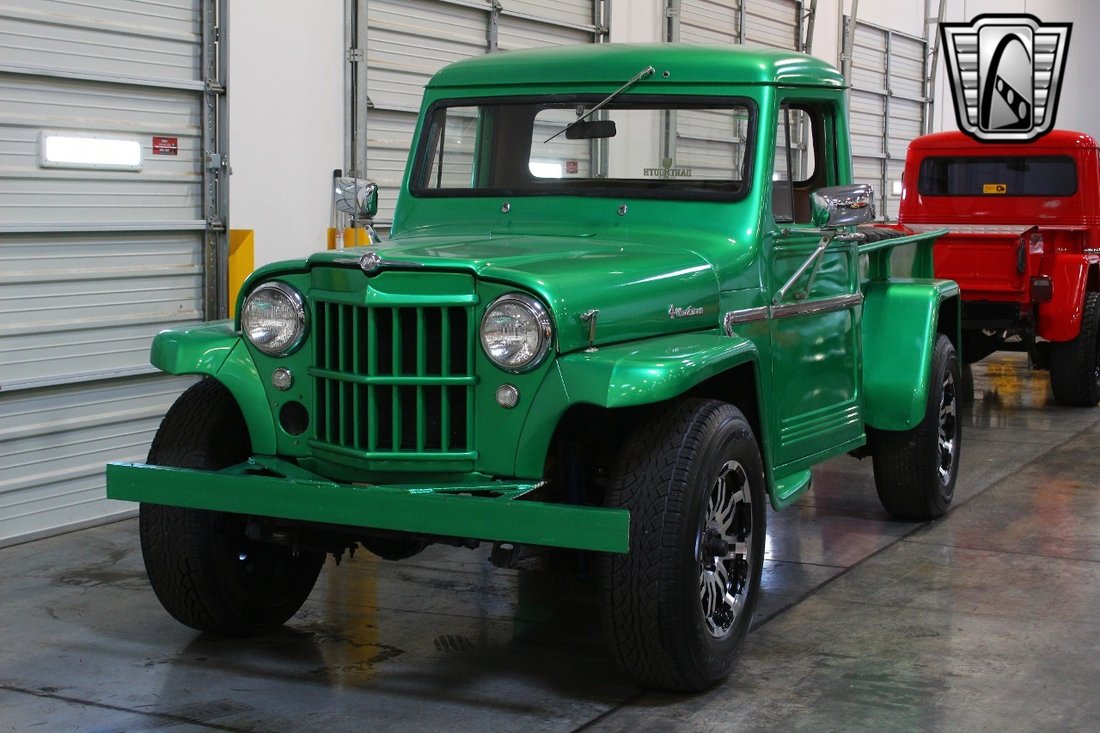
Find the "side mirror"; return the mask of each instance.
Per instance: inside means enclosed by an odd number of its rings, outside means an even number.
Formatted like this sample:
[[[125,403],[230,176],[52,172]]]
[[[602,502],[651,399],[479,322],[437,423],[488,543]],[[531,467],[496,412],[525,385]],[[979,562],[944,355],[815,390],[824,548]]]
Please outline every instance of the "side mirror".
[[[364,218],[371,219],[376,215],[378,206],[378,186],[373,182],[363,179],[348,177],[337,177],[335,181],[334,201],[336,209],[343,213],[351,215],[355,219]]]
[[[811,194],[812,220],[814,226],[822,228],[835,228],[862,224],[872,221],[875,215],[874,194],[872,187],[866,183],[821,188]]]

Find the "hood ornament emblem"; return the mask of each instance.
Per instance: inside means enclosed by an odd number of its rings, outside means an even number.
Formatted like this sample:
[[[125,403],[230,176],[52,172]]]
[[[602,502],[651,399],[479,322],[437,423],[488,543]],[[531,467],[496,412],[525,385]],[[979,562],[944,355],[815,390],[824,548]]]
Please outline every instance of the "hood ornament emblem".
[[[359,266],[365,273],[370,274],[378,270],[381,266],[383,261],[380,255],[375,252],[371,251],[366,253],[359,258]]]
[[[594,343],[596,338],[597,321],[600,310],[596,309],[590,309],[579,316],[581,322],[588,325],[588,330],[587,336],[588,342],[588,351],[595,351]]]

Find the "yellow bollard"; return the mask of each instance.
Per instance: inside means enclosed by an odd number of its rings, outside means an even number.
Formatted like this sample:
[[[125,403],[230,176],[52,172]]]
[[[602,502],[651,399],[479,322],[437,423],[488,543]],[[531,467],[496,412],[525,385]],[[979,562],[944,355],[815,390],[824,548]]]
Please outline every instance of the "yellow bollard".
[[[229,233],[228,290],[228,311],[230,317],[234,317],[238,293],[248,275],[254,270],[254,230],[231,229]]]
[[[327,228],[327,249],[331,250],[339,248],[359,246],[366,246],[370,244],[370,238],[367,230],[363,228],[345,228],[342,230],[332,227]]]

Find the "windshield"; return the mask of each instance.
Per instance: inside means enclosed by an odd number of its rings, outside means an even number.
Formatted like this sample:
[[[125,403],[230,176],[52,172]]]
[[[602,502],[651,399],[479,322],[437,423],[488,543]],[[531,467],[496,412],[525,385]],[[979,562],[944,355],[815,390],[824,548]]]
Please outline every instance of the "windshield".
[[[919,173],[918,190],[924,196],[1071,196],[1077,191],[1075,161],[1070,156],[1050,155],[1021,156],[931,157],[922,161]]]
[[[747,100],[618,98],[592,114],[592,109],[605,99],[591,97],[558,99],[498,100],[439,104],[431,109],[412,182],[413,195],[593,195],[668,198],[734,199],[745,195],[749,182],[747,153],[751,148],[754,109]]]

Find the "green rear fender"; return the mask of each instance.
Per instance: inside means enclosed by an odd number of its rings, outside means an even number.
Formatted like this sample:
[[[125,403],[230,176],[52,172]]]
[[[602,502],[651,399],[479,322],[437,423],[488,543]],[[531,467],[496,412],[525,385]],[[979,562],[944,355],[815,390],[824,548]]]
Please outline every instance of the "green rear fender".
[[[218,321],[197,328],[163,331],[154,338],[149,359],[154,366],[173,375],[203,375],[218,379],[230,391],[241,410],[248,428],[254,454],[274,455],[276,448],[275,427],[261,379],[255,364],[240,336],[234,329],[232,321]]]
[[[710,333],[692,333],[675,335],[569,354],[555,361],[557,376],[550,375],[542,385],[520,436],[516,466],[518,475],[540,475],[552,435],[568,407],[582,403],[608,408],[621,408],[658,403],[678,396],[706,380],[741,364],[759,359],[756,348],[752,341]]]
[[[908,430],[917,426],[924,417],[930,377],[931,358],[938,332],[941,308],[946,299],[959,296],[959,286],[951,281],[872,281],[866,285],[863,315],[863,337],[865,420],[870,427],[885,430]],[[944,324],[944,328],[958,349],[957,323]]]

